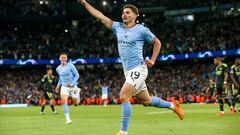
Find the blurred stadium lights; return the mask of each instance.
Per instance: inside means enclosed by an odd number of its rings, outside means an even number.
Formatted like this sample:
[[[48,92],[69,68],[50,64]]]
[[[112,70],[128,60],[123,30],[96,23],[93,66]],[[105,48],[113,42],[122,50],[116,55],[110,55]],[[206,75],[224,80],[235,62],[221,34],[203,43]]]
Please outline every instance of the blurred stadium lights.
[[[41,0],[39,2],[41,6],[43,3],[43,1]]]
[[[47,1],[45,1],[45,4],[48,5],[50,3]]]
[[[127,0],[124,0],[124,2],[127,2]]]
[[[114,4],[117,4],[117,2],[118,1],[114,0]]]
[[[145,17],[145,14],[143,14],[142,17]]]
[[[72,20],[72,25],[75,27],[77,27],[79,22],[78,20]]]
[[[106,6],[107,4],[108,3],[104,0],[102,3],[103,6]]]
[[[68,31],[68,29],[65,29],[66,34]]]

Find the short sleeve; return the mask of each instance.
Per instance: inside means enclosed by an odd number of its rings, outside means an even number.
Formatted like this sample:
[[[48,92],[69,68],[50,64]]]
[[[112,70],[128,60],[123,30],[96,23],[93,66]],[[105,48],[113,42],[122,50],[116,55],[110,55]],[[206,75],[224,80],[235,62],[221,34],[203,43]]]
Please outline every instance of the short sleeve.
[[[228,72],[228,66],[225,64],[223,64],[223,70],[224,72]]]
[[[153,43],[153,41],[154,41],[156,37],[148,28],[144,27],[143,30],[143,36],[145,41],[149,43]]]
[[[111,29],[116,35],[116,32],[117,28],[121,26],[121,23],[120,22],[112,21],[111,24]]]

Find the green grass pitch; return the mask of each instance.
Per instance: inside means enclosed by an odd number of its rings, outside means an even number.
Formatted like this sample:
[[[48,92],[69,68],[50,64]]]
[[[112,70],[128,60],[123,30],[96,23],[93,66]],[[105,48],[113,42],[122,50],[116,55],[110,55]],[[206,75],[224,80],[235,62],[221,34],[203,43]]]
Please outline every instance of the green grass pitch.
[[[73,122],[71,125],[65,125],[65,119],[62,110],[60,106],[56,107],[56,110],[61,113],[58,115],[53,115],[49,106],[45,107],[46,115],[39,115],[40,107],[14,108],[0,108],[0,135],[115,135],[120,127],[120,119],[121,105],[110,105],[106,107],[100,106],[80,106],[76,107],[72,106],[70,108],[70,116]],[[146,108],[140,105],[132,105],[132,114],[128,134],[131,135],[236,135],[240,134],[240,113],[236,112],[233,116],[229,114],[229,107],[225,106],[225,117],[218,117],[214,115],[219,112],[218,106],[193,104],[189,105],[181,105],[184,110],[185,117],[183,121],[179,120],[176,115],[169,110],[150,107]]]

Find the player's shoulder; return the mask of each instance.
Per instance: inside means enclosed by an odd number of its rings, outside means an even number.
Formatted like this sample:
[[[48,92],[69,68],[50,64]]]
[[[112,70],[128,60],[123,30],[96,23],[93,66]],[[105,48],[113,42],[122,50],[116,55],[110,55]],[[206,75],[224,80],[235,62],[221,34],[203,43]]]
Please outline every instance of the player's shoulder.
[[[229,66],[225,63],[223,63],[222,65],[223,67],[227,67]]]
[[[147,27],[146,27],[141,24],[138,24],[137,22],[136,27],[143,29],[147,29]]]
[[[116,27],[123,27],[124,24],[122,23],[124,22],[112,21],[112,25],[114,25]]]
[[[140,31],[145,33],[146,32],[150,32],[150,29],[149,28],[144,26],[141,24],[136,24],[136,29]]]
[[[231,69],[233,69],[237,66],[235,64],[231,66]]]
[[[56,71],[58,71],[61,67],[61,65],[59,65],[58,67],[57,65]]]
[[[67,66],[71,68],[75,68],[74,64],[70,63],[67,63]]]
[[[60,66],[59,64],[56,69],[57,71],[60,67]]]

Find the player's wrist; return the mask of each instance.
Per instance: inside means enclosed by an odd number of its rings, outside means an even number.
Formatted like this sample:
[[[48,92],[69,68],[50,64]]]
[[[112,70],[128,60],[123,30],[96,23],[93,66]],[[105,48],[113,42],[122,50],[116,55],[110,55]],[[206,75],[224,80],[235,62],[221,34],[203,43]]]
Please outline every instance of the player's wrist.
[[[80,2],[84,7],[86,3],[86,1],[80,1]]]

